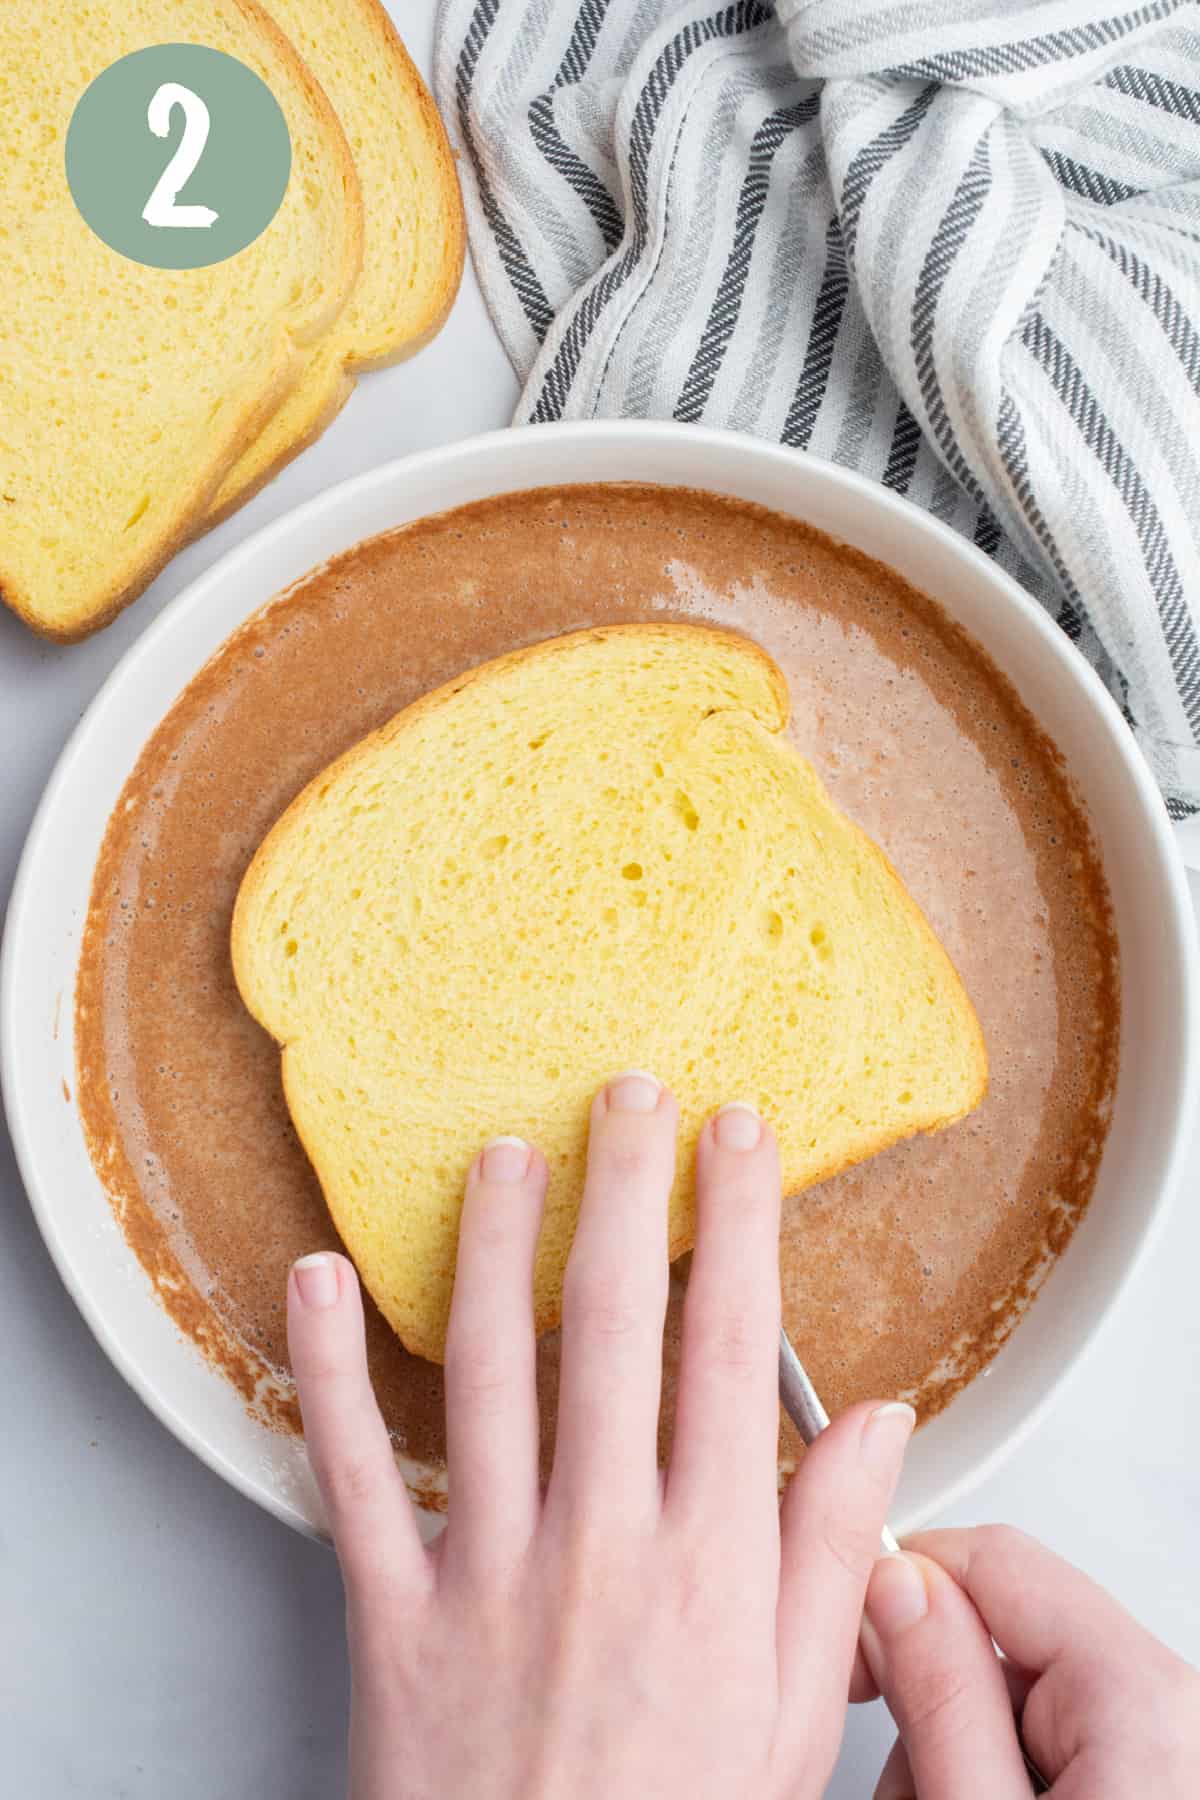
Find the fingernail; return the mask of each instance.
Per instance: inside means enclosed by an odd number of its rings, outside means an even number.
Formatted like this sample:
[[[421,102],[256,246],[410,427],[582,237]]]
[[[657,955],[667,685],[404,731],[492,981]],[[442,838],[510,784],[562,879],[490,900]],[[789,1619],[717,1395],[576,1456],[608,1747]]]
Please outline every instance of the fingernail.
[[[315,1253],[298,1259],[293,1266],[297,1291],[302,1304],[313,1309],[327,1309],[337,1302],[339,1294],[338,1274],[334,1260],[326,1253]]]
[[[896,1469],[916,1425],[916,1414],[911,1405],[903,1402],[890,1402],[875,1409],[865,1421],[860,1442],[861,1455],[869,1467],[883,1474],[890,1474]]]
[[[866,1595],[866,1615],[880,1639],[885,1643],[908,1629],[928,1613],[928,1592],[920,1568],[904,1551],[892,1555],[881,1557],[873,1570]]]
[[[656,1110],[662,1086],[652,1074],[638,1070],[630,1070],[613,1079],[607,1086],[607,1101],[609,1110],[629,1113],[648,1114]]]
[[[480,1166],[482,1176],[485,1180],[499,1184],[514,1184],[522,1180],[528,1171],[530,1160],[530,1147],[523,1139],[513,1136],[501,1136],[490,1141],[482,1152]]]
[[[737,1101],[723,1106],[715,1116],[713,1130],[715,1141],[721,1148],[734,1151],[747,1151],[756,1147],[760,1141],[762,1129],[761,1118],[756,1108],[749,1103]]]
[[[902,1551],[882,1557],[876,1562],[869,1581],[859,1636],[864,1656],[876,1684],[886,1692],[888,1685],[888,1645],[927,1615],[929,1598],[921,1569]]]

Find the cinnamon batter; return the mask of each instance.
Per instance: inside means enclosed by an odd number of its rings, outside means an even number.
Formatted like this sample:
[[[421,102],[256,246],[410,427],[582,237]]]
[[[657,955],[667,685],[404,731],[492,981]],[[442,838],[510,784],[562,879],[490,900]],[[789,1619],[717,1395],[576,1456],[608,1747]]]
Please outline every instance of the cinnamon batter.
[[[794,741],[817,765],[838,801],[886,850],[957,965],[983,1025],[992,1069],[989,1096],[976,1115],[941,1135],[904,1144],[784,1204],[783,1303],[790,1332],[831,1412],[864,1395],[905,1396],[928,1418],[991,1359],[1067,1243],[1089,1200],[1116,1077],[1118,966],[1103,871],[1058,755],[980,648],[892,571],[782,516],[697,492],[636,486],[592,486],[511,494],[360,543],[308,577],[241,627],[189,686],[147,745],[110,822],[95,878],[77,990],[78,1100],[94,1155],[127,1236],[173,1314],[262,1414],[286,1429],[299,1426],[287,1371],[283,1296],[290,1261],[338,1242],[282,1099],[277,1048],[246,1014],[233,983],[227,936],[241,874],[269,825],[318,769],[429,688],[502,651],[588,625],[643,619],[705,619],[746,631],[774,656],[791,684]],[[435,1467],[444,1462],[442,1371],[408,1355],[368,1302],[370,1363],[386,1419],[408,1454]],[[552,1444],[559,1344],[553,1334],[539,1348],[544,1448]],[[676,1268],[666,1350],[664,1449],[670,1418],[684,1263]]]

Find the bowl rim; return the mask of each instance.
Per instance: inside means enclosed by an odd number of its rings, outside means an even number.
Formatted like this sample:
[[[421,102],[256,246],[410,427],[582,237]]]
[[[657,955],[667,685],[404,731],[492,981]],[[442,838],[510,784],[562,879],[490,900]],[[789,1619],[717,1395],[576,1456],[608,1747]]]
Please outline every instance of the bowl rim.
[[[1172,916],[1162,924],[1179,951],[1179,1053],[1173,1061],[1169,1107],[1174,1129],[1160,1180],[1140,1227],[1136,1247],[1102,1301],[1090,1328],[1039,1394],[984,1455],[972,1458],[963,1473],[942,1483],[923,1515],[938,1516],[994,1473],[1035,1429],[1105,1330],[1163,1228],[1189,1144],[1200,1036],[1200,976],[1196,929],[1182,856],[1154,778],[1106,687],[1041,605],[979,548],[923,508],[854,470],[801,450],[727,430],[668,421],[583,420],[498,429],[387,460],[322,491],[241,539],[185,585],[123,652],[69,734],[38,803],[19,860],[0,945],[0,1089],[19,1169],[36,1223],[64,1285],[106,1357],[163,1425],[200,1460],[238,1491],[303,1534],[328,1542],[328,1535],[267,1482],[235,1463],[161,1391],[153,1372],[127,1351],[69,1254],[52,1194],[39,1169],[36,1129],[20,1088],[17,966],[27,915],[36,905],[35,878],[58,805],[114,698],[221,585],[309,523],[337,515],[356,496],[489,454],[503,444],[510,454],[512,481],[490,492],[522,492],[547,483],[522,481],[521,444],[553,434],[568,457],[572,443],[639,441],[677,447],[680,443],[742,462],[809,467],[877,512],[899,516],[1005,600],[1065,674],[1088,695],[1133,782],[1143,817],[1159,856]],[[665,486],[704,485],[631,472],[627,480]],[[246,618],[287,588],[255,601]],[[166,697],[159,719],[173,706],[181,688]],[[574,485],[565,459],[560,486]],[[716,466],[711,492],[723,491]]]

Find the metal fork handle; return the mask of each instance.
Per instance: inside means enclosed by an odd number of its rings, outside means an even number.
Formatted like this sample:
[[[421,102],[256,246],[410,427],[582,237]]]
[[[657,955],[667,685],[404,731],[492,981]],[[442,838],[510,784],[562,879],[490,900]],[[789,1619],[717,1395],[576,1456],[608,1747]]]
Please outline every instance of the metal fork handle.
[[[779,1382],[781,1402],[785,1411],[807,1447],[829,1424],[829,1417],[785,1330],[781,1326],[779,1358]],[[882,1543],[885,1553],[895,1553],[900,1546],[885,1523],[882,1533]]]

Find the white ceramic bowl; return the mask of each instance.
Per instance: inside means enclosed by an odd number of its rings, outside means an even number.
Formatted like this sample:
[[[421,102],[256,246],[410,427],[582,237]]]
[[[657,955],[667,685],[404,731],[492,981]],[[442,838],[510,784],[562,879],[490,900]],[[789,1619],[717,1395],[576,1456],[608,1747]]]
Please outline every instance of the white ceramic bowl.
[[[514,489],[572,481],[637,480],[705,488],[790,513],[890,564],[944,606],[989,652],[1060,747],[1088,803],[1110,881],[1120,940],[1123,986],[1121,1069],[1112,1124],[1092,1204],[1048,1286],[988,1371],[917,1436],[892,1517],[902,1533],[939,1512],[990,1471],[1030,1428],[1096,1332],[1134,1271],[1166,1206],[1183,1149],[1197,1007],[1195,933],[1179,856],[1159,795],[1114,705],[1090,669],[1032,600],[971,545],[916,507],[841,467],[741,436],[667,424],[599,423],[524,429],[490,435],[391,463],[333,489],[265,529],[223,558],[164,611],[113,672],[64,750],[32,827],[11,901],[0,973],[0,1055],[8,1116],[25,1182],[43,1234],[66,1284],[106,1353],[166,1426],[230,1482],[293,1526],[319,1534],[325,1523],[302,1447],[251,1421],[234,1392],[170,1323],[119,1231],[87,1154],[76,1110],[63,1102],[63,1080],[73,1089],[73,991],[92,872],[107,819],[144,742],[178,693],[234,627],[279,590],[357,540],[425,515]]]

